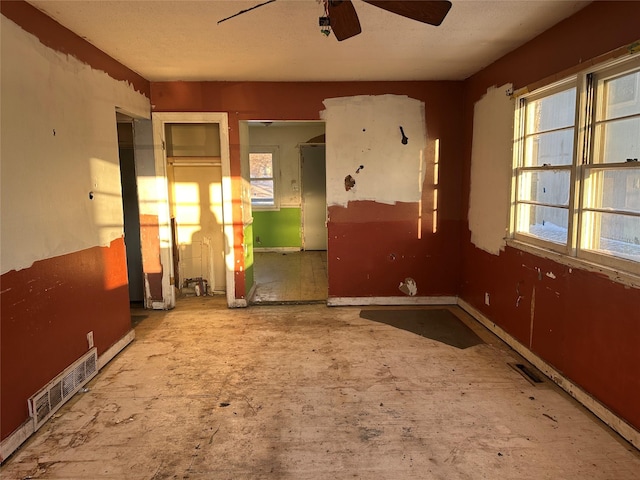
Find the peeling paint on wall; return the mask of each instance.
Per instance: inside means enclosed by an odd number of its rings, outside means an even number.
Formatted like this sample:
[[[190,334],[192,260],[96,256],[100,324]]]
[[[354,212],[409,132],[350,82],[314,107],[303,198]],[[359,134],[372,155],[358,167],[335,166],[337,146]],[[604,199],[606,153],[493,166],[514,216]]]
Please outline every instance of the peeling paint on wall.
[[[422,165],[426,146],[426,128],[424,103],[406,96],[393,95],[332,98],[324,100],[325,110],[321,116],[326,122],[327,202],[329,206],[335,205],[346,206],[349,201],[367,200],[388,204],[420,201],[425,169]],[[348,186],[347,179],[353,180],[354,172],[358,174],[357,189]]]
[[[400,282],[399,286],[399,290],[407,295],[411,296],[415,296],[417,293],[417,284],[413,278],[407,277],[404,281]]]
[[[488,90],[484,97],[475,104],[474,113],[470,192],[468,217],[472,243],[477,247],[495,255],[504,250],[506,236],[508,232],[509,203],[512,160],[514,101],[504,93],[513,87],[509,84],[498,88],[493,87]]]
[[[356,183],[354,179],[351,175],[347,175],[344,180],[345,190],[348,191],[355,187]]]

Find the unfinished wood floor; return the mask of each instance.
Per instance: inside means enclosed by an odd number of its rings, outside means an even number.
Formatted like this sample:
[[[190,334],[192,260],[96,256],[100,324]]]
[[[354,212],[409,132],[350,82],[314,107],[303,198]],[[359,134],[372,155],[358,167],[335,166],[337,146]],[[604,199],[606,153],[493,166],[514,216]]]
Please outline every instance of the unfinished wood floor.
[[[254,252],[254,280],[257,288],[250,303],[257,304],[286,303],[299,303],[319,301],[326,301],[328,293],[327,272],[327,251],[301,251],[299,252]]]
[[[182,300],[174,311],[137,312],[136,340],[100,372],[88,385],[88,391],[78,394],[2,466],[1,479],[354,479],[579,479],[638,480],[640,454],[548,381],[535,386],[507,364],[523,360],[456,307],[450,308],[486,342],[462,350],[388,325],[360,318],[360,308],[331,308],[321,305],[267,306],[228,310],[222,297],[191,297]]]

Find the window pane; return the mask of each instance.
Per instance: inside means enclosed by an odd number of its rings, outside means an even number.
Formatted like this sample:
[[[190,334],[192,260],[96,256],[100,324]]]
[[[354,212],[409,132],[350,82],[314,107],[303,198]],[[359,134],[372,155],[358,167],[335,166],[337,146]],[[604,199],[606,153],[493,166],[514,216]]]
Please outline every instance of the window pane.
[[[639,94],[640,76],[640,70],[614,78],[603,81],[604,90],[603,95],[605,100],[604,119],[606,120],[618,118],[623,116],[636,115],[640,114],[640,98]]]
[[[640,167],[636,168],[600,169],[590,169],[586,182],[585,195],[584,204],[586,208],[609,209],[626,211],[640,214]]]
[[[569,202],[570,186],[570,170],[543,170],[541,171],[525,171],[520,173],[518,183],[518,200],[532,201],[542,203],[557,205],[568,206]]]
[[[574,128],[563,130],[533,135],[525,138],[525,166],[562,165],[568,165],[572,164],[574,139]]]
[[[273,172],[272,153],[252,153],[249,155],[250,167],[250,178],[273,178]]]
[[[640,262],[640,217],[600,212],[585,212],[583,218],[583,228],[582,249],[593,251]]]
[[[519,204],[517,214],[517,231],[521,233],[525,233],[547,241],[563,245],[567,245],[568,219],[568,209],[524,204]]]
[[[576,90],[574,87],[536,100],[530,101],[527,105],[526,128],[526,135],[530,134],[569,127],[573,126],[575,121],[575,112]]]
[[[598,124],[596,128],[596,138],[599,139],[599,150],[596,154],[595,163],[622,163],[629,159],[640,159],[640,116]]]
[[[253,205],[274,205],[274,184],[273,180],[251,180],[251,197]]]

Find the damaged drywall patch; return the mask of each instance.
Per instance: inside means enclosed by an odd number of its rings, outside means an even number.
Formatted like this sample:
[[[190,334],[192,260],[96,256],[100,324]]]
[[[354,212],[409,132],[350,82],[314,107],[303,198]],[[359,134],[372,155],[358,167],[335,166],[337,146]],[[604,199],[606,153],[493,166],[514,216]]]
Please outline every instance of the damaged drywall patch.
[[[366,200],[389,204],[420,201],[425,170],[423,166],[426,141],[425,107],[423,102],[402,95],[380,95],[333,98],[324,100],[325,109],[321,115],[326,123],[326,133],[327,205],[346,206],[349,201]],[[359,174],[356,190],[354,174]]]
[[[351,189],[355,187],[356,183],[354,179],[351,175],[347,175],[345,178],[344,182],[345,188],[346,191],[350,191]]]
[[[415,296],[417,293],[417,285],[414,279],[410,277],[406,277],[404,281],[400,282],[398,289],[403,293],[410,296]]]
[[[477,247],[495,255],[504,249],[508,232],[509,202],[512,161],[514,103],[512,98],[504,93],[513,87],[509,84],[498,88],[493,87],[488,89],[486,94],[475,104],[474,113],[469,206],[468,216],[472,243]]]

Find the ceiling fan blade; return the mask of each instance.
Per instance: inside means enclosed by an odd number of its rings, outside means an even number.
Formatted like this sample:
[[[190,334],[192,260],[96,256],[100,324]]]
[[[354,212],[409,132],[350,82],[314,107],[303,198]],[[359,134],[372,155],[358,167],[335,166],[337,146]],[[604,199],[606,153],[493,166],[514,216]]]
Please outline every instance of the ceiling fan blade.
[[[393,13],[424,23],[430,24],[436,26],[440,25],[449,11],[452,5],[450,1],[445,0],[362,0],[365,2]]]
[[[350,0],[328,0],[328,10],[331,29],[334,33],[337,39],[341,41],[361,33],[361,26],[355,8]]]

